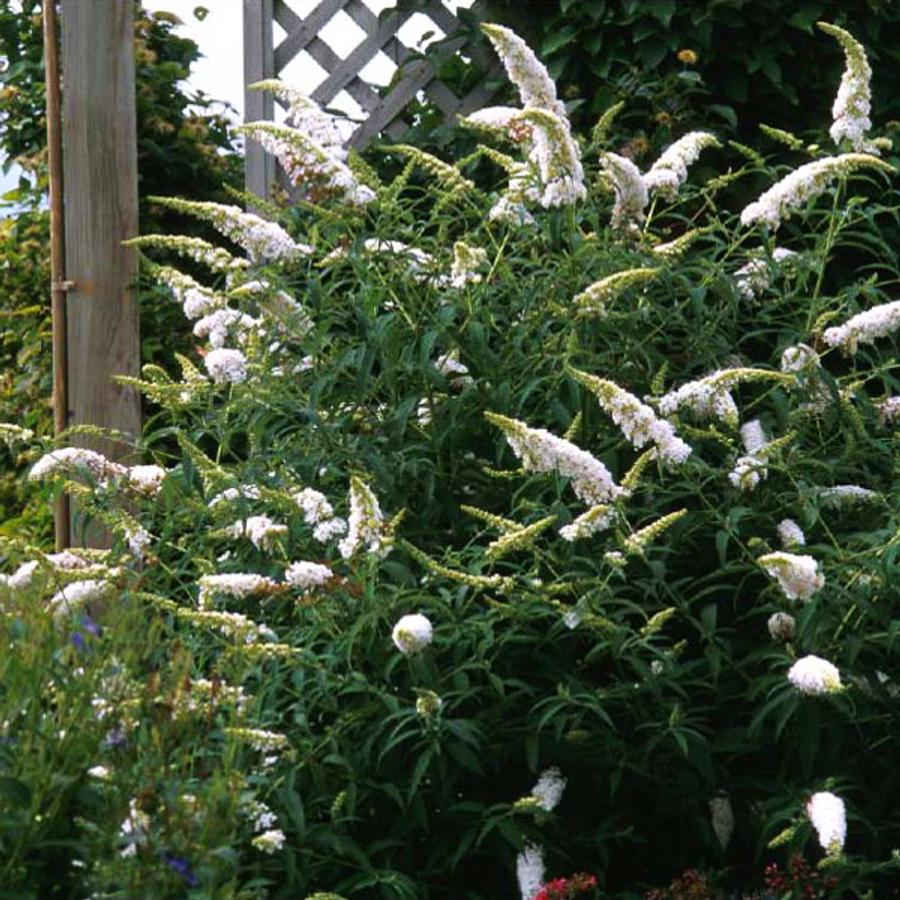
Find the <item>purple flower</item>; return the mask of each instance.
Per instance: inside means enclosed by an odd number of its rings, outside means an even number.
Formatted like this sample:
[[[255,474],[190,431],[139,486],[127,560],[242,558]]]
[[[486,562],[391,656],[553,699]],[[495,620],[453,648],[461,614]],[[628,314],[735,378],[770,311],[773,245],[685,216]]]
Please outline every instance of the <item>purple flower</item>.
[[[167,865],[175,872],[180,875],[188,886],[194,887],[199,885],[199,881],[190,869],[190,865],[188,860],[174,855],[167,852],[163,852],[162,856]]]
[[[76,649],[77,651],[82,652],[86,649],[86,642],[84,637],[81,632],[74,632],[70,639],[72,644]]]

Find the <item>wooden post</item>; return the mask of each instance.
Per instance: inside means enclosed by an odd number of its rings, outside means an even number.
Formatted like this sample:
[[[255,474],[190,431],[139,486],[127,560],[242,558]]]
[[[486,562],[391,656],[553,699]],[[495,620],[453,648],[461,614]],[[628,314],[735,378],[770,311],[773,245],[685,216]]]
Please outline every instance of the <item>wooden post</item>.
[[[140,368],[139,320],[135,289],[137,270],[136,251],[122,247],[122,240],[138,234],[138,215],[133,0],[61,0],[64,86],[63,95],[63,166],[66,189],[65,220],[67,278],[72,283],[67,296],[68,398],[68,425],[91,424],[119,430],[132,442],[140,435],[140,398],[135,389],[114,384],[111,377],[120,374],[137,376]],[[128,444],[93,439],[83,442],[119,460],[128,455]],[[108,539],[100,530],[81,536],[89,543],[100,546]]]
[[[54,433],[56,437],[67,428],[68,401],[66,379],[67,372],[66,351],[66,275],[64,221],[64,188],[63,181],[58,26],[55,0],[43,0],[43,28],[45,71],[50,220],[52,351]],[[70,540],[68,496],[62,493],[54,506],[55,543],[57,551],[69,546]]]
[[[244,86],[275,76],[273,40],[273,0],[243,0]],[[247,141],[245,153],[245,186],[248,191],[266,199],[270,194],[272,186],[276,179],[276,170],[274,158],[268,154],[255,141]],[[271,93],[245,90],[245,122],[274,119],[274,101]]]

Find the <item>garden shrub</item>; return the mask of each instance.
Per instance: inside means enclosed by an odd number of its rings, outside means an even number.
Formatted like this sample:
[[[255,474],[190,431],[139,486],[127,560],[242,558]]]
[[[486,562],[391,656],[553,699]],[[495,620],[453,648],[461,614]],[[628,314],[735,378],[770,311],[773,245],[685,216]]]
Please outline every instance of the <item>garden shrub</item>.
[[[547,71],[511,31],[485,26],[520,94],[521,106],[483,110],[466,121],[484,140],[469,158],[445,161],[412,147],[393,148],[391,181],[342,148],[340,124],[282,84],[293,125],[249,124],[241,131],[278,155],[302,196],[293,208],[264,207],[267,217],[212,203],[154,197],[167,213],[209,223],[246,256],[193,236],[139,236],[147,272],[170,290],[205,343],[170,372],[151,363],[135,382],[154,406],[139,447],[147,462],[129,467],[82,449],[43,446],[12,423],[1,431],[47,491],[66,489],[116,536],[112,550],[44,554],[18,540],[3,543],[16,564],[0,585],[4,652],[0,658],[0,880],[15,896],[417,898],[716,896],[889,896],[898,878],[896,613],[898,549],[896,330],[900,327],[896,246],[882,235],[898,215],[889,142],[869,136],[867,61],[847,32],[823,25],[849,60],[831,132],[813,147],[785,133],[777,158],[694,131],[681,136],[646,172],[608,148],[609,114],[583,139],[576,138]],[[469,173],[491,163],[494,188],[477,187]],[[194,276],[167,264],[175,254],[192,264]]]

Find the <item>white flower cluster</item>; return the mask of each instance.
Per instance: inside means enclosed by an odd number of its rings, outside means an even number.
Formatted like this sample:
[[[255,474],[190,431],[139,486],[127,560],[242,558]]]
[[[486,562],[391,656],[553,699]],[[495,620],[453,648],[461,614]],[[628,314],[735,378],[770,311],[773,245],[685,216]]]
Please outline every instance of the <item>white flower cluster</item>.
[[[224,347],[230,336],[234,336],[239,343],[244,343],[251,332],[259,328],[260,322],[256,319],[235,309],[225,307],[217,309],[196,321],[193,328],[193,334],[199,338],[207,338],[212,348],[219,349]]]
[[[308,255],[313,251],[310,246],[295,243],[288,233],[278,224],[246,211],[237,206],[211,202],[191,201],[173,197],[156,197],[151,199],[160,204],[202,219],[212,224],[219,232],[245,250],[253,262],[263,262],[269,260],[286,260],[301,255]]]
[[[267,830],[251,840],[251,845],[265,853],[271,854],[283,848],[285,841],[285,836],[282,830]]]
[[[743,491],[752,491],[760,482],[768,477],[768,470],[765,465],[766,450],[768,442],[759,420],[752,420],[741,426],[741,436],[747,454],[738,458],[734,468],[729,475],[729,480],[734,486]]]
[[[600,405],[610,416],[633,446],[638,449],[652,442],[656,447],[659,459],[670,466],[683,463],[692,453],[691,447],[677,436],[671,423],[658,417],[651,407],[643,403],[635,396],[611,381],[580,372],[574,371],[573,376],[594,394]]]
[[[544,851],[541,847],[529,843],[517,856],[516,863],[517,879],[522,900],[533,900],[544,884],[545,876]]]
[[[591,505],[595,505],[613,500],[625,493],[623,488],[615,484],[609,471],[598,459],[565,439],[557,437],[544,429],[534,429],[517,420],[491,413],[485,413],[486,418],[503,431],[508,443],[527,471],[544,472],[556,472],[571,479],[572,488],[581,501]]]
[[[236,599],[244,599],[248,597],[263,594],[270,594],[279,590],[279,584],[272,579],[255,573],[227,573],[201,576],[198,582],[199,588],[198,605],[201,610],[207,610],[211,608],[214,597],[219,596],[224,596]]]
[[[840,347],[850,354],[855,353],[858,345],[873,343],[877,339],[888,335],[900,328],[900,301],[892,301],[869,309],[852,317],[842,325],[825,329],[824,340],[831,347]]]
[[[69,474],[74,470],[83,469],[88,471],[93,479],[101,482],[111,478],[120,477],[126,473],[126,468],[109,460],[100,453],[85,448],[68,447],[52,451],[44,455],[34,465],[27,476],[31,480],[37,480],[57,475],[58,473]]]
[[[552,811],[558,805],[561,800],[567,781],[562,775],[561,770],[554,766],[543,771],[532,790],[531,795],[542,809],[548,812]]]
[[[606,152],[601,155],[601,163],[612,184],[615,198],[611,221],[612,226],[617,229],[625,229],[640,226],[644,219],[644,211],[649,201],[648,190],[639,169],[630,159],[611,152]]]
[[[793,616],[784,612],[776,612],[770,616],[766,623],[772,640],[781,643],[785,643],[792,640],[796,631],[796,622]]]
[[[247,360],[243,353],[234,349],[218,348],[210,351],[204,358],[204,364],[213,381],[218,384],[238,384],[247,380]]]
[[[239,499],[255,500],[260,498],[261,494],[258,486],[251,484],[244,484],[237,487],[228,488],[217,494],[209,501],[208,506],[211,510],[222,504]]]
[[[845,805],[843,800],[831,792],[817,792],[810,797],[806,808],[809,819],[816,831],[820,845],[829,856],[839,855],[842,850],[846,839],[847,826]]]
[[[778,182],[742,211],[740,217],[742,225],[751,225],[758,222],[768,225],[774,232],[780,225],[782,220],[789,218],[791,212],[801,208],[811,199],[825,191],[835,179],[866,167],[892,172],[893,168],[870,154],[848,153],[837,156],[822,158],[799,167]]]
[[[177,269],[166,266],[152,266],[151,271],[157,280],[171,291],[175,300],[182,305],[185,316],[189,319],[195,319],[207,314],[224,305],[226,299]]]
[[[245,537],[259,549],[265,551],[272,550],[278,539],[287,535],[288,529],[286,525],[276,522],[264,515],[258,515],[249,517],[233,524],[226,529],[229,536],[235,538]]]
[[[778,551],[758,557],[757,561],[771,578],[775,578],[786,597],[791,600],[809,601],[813,595],[823,587],[825,579],[819,570],[818,564],[814,558],[808,555],[799,555],[786,552]]]
[[[319,587],[325,584],[334,577],[334,573],[328,566],[308,561],[299,561],[291,564],[285,572],[285,581],[292,586],[304,589]]]
[[[495,129],[505,127],[513,140],[529,142],[528,163],[521,174],[512,174],[507,192],[490,214],[491,219],[505,218],[521,222],[528,215],[523,206],[524,199],[536,199],[545,208],[570,205],[586,197],[586,190],[578,146],[572,135],[564,104],[558,100],[555,86],[546,69],[523,40],[510,29],[496,24],[482,24],[482,29],[491,41],[501,59],[509,77],[519,91],[523,109],[512,111],[508,107],[494,108],[470,116],[466,121],[477,126]],[[537,171],[539,187],[537,195],[531,195],[525,185],[532,171]]]
[[[481,283],[483,276],[478,271],[488,263],[487,251],[482,248],[472,246],[461,241],[457,241],[454,245],[454,256],[450,274],[450,285],[455,288],[461,288],[470,283]]]
[[[331,504],[322,493],[311,488],[305,488],[295,493],[292,498],[303,513],[305,523],[314,526],[313,537],[321,543],[325,543],[335,537],[344,534],[347,529],[347,522],[342,518],[335,516]]]
[[[704,148],[721,146],[717,138],[710,133],[701,131],[692,131],[682,137],[669,146],[642,178],[649,194],[657,193],[672,200],[676,197],[679,188],[687,178],[689,166],[697,160]]]
[[[460,390],[473,384],[473,380],[466,365],[459,361],[459,350],[454,350],[449,353],[443,354],[436,359],[434,364],[436,369],[449,380],[453,388]]]
[[[10,423],[0,422],[0,441],[10,446],[16,443],[26,443],[32,440],[34,433],[31,429],[26,428]]]
[[[600,504],[592,507],[584,513],[580,515],[569,524],[563,527],[559,531],[560,536],[565,540],[570,542],[587,537],[609,528],[616,517],[615,509],[605,504]]]
[[[48,610],[57,618],[67,613],[78,609],[89,603],[101,600],[109,596],[113,590],[113,585],[105,579],[86,579],[84,580],[74,581],[66,585],[53,595],[48,604]]]
[[[340,155],[335,153],[333,146],[323,147],[308,133],[300,129],[259,120],[239,127],[235,130],[256,141],[267,151],[276,156],[293,184],[304,188],[309,199],[314,202],[332,196],[352,206],[364,206],[375,198],[375,193],[368,187],[359,183]]]
[[[132,857],[136,855],[138,846],[146,844],[149,838],[150,824],[149,816],[138,807],[136,798],[132,798],[129,803],[129,813],[120,826],[120,834],[126,843],[119,854],[124,857]]]
[[[858,485],[845,484],[822,489],[818,493],[819,502],[823,507],[840,509],[872,502],[881,498],[877,492]]]
[[[288,121],[293,127],[306,133],[322,147],[339,160],[346,161],[348,155],[347,146],[356,126],[350,119],[334,116],[324,111],[307,95],[293,86],[276,79],[267,79],[248,86],[252,90],[265,90],[273,93],[288,103]]]
[[[797,374],[817,369],[820,365],[820,356],[813,348],[801,343],[786,348],[782,353],[780,361],[781,372]]]
[[[0,574],[0,585],[14,591],[27,589],[31,584],[40,564],[36,561],[29,561],[22,564],[10,575]]]
[[[830,662],[814,655],[808,655],[796,661],[791,667],[788,673],[788,678],[793,687],[802,694],[813,696],[819,696],[839,692],[842,688],[839,670]]]
[[[783,548],[789,550],[794,547],[805,546],[806,542],[805,534],[799,525],[793,520],[789,518],[785,518],[777,525],[776,532],[779,540]]]
[[[722,794],[709,800],[710,819],[713,831],[723,850],[727,848],[733,834],[735,825],[735,819],[730,799],[726,794]]]
[[[735,284],[742,297],[750,302],[764,292],[771,285],[771,276],[773,267],[768,259],[754,258],[735,272]],[[778,264],[797,255],[794,251],[784,248],[777,247],[773,250],[771,260],[777,269]]]
[[[155,496],[161,490],[163,482],[168,473],[165,468],[150,463],[149,465],[136,465],[128,468],[126,474],[128,485],[134,491],[145,496]]]
[[[832,107],[833,124],[830,129],[830,135],[837,146],[845,139],[856,152],[878,152],[866,135],[872,124],[869,116],[871,108],[871,89],[870,84],[872,72],[864,49],[860,43],[844,29],[830,23],[818,22],[818,28],[837,39],[843,48],[846,62],[839,89]]]
[[[659,409],[665,415],[673,415],[680,407],[687,407],[695,418],[702,421],[715,418],[733,426],[737,424],[739,413],[734,400],[729,391],[732,384],[728,379],[721,377],[730,370],[718,370],[710,375],[698,380],[686,383],[679,388],[664,395],[659,401]]]
[[[350,483],[349,499],[350,513],[347,520],[347,534],[338,544],[338,550],[344,559],[350,558],[361,546],[365,546],[369,553],[383,555],[390,547],[385,534],[385,525],[377,498],[369,486],[358,477],[352,476]]]
[[[433,628],[429,619],[422,614],[410,614],[402,617],[397,622],[392,631],[392,640],[397,648],[406,655],[417,653],[430,644],[433,638]]]
[[[888,398],[877,405],[879,419],[882,425],[887,426],[895,424],[900,418],[900,396]]]
[[[561,117],[565,116],[565,106],[557,97],[556,87],[546,68],[525,41],[510,28],[496,24],[486,23],[481,25],[482,30],[490,40],[503,64],[509,79],[517,88],[523,106],[545,109]]]

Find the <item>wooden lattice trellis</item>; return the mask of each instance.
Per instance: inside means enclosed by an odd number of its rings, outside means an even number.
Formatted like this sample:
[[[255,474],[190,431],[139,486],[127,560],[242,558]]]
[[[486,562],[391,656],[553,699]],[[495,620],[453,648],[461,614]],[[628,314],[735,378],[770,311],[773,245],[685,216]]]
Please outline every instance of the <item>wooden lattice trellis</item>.
[[[426,0],[413,10],[390,10],[378,17],[362,0],[322,0],[302,19],[285,0],[244,0],[244,64],[245,84],[278,76],[294,58],[305,51],[328,75],[309,95],[321,105],[329,105],[341,91],[346,91],[359,105],[368,118],[356,129],[350,143],[359,149],[381,133],[398,139],[409,126],[403,119],[404,110],[421,90],[448,117],[468,113],[486,104],[493,93],[488,77],[462,98],[440,81],[432,64],[401,41],[397,32],[414,13],[421,13],[450,38],[442,44],[442,52],[449,54],[464,48],[466,39],[453,35],[461,28],[458,18],[439,0]],[[366,35],[345,59],[341,59],[319,34],[340,11],[346,14]],[[246,152],[246,182],[248,190],[266,197],[277,176],[274,160],[253,144]],[[389,57],[401,70],[388,92],[383,95],[360,76],[362,70],[380,51]],[[270,95],[248,91],[245,95],[246,121],[274,118],[274,102]],[[497,64],[480,46],[468,45],[465,53],[487,72],[497,71]],[[276,21],[287,34],[275,47],[273,25]],[[477,5],[471,9],[477,15]]]

